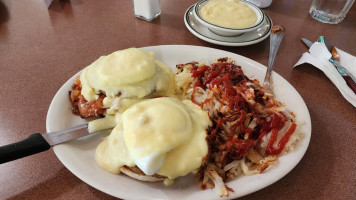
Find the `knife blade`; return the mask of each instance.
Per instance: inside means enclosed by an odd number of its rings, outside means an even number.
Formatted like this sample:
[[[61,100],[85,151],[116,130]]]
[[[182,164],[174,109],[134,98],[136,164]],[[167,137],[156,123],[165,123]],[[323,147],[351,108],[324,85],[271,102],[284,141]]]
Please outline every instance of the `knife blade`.
[[[76,126],[71,128],[59,131],[41,134],[37,133],[31,135],[27,138],[21,141],[0,147],[0,164],[21,158],[28,156],[48,150],[52,146],[62,143],[66,142],[91,134],[88,130],[88,124],[84,124]]]
[[[356,94],[356,82],[354,82],[352,77],[347,73],[351,73],[347,71],[342,67],[342,68],[336,64],[338,63],[333,62],[329,60],[330,63],[332,63],[339,73],[343,78],[351,90]],[[305,45],[309,48],[313,45],[313,42],[305,38],[301,38],[301,39]]]
[[[301,38],[301,39],[305,45],[309,48],[313,45],[313,44],[314,43],[309,40],[305,38]]]

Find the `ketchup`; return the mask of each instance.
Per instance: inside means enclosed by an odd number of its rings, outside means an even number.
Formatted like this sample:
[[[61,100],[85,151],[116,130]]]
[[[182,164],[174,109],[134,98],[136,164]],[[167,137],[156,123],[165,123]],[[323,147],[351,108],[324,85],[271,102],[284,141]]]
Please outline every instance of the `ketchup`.
[[[278,131],[275,127],[272,131],[272,134],[269,140],[266,150],[267,155],[276,155],[280,154],[289,140],[292,134],[295,132],[296,128],[296,124],[294,123],[293,122],[291,126],[288,130],[283,137],[278,143],[277,147],[273,147],[274,144],[277,138]]]
[[[273,147],[276,141],[278,133],[285,125],[289,119],[281,112],[277,113],[272,113],[267,116],[263,116],[255,107],[256,106],[247,102],[244,95],[251,95],[256,104],[260,104],[265,108],[273,106],[268,100],[264,99],[264,92],[258,87],[254,88],[246,85],[258,85],[258,80],[252,81],[244,74],[240,66],[228,61],[228,58],[222,58],[210,66],[204,65],[199,67],[195,62],[191,69],[191,73],[195,81],[191,98],[192,102],[200,106],[211,101],[213,99],[207,99],[201,103],[195,102],[195,96],[198,89],[196,88],[208,89],[213,92],[213,97],[224,105],[224,113],[218,113],[218,118],[213,120],[213,126],[209,131],[209,135],[208,139],[213,146],[219,146],[218,151],[226,151],[230,157],[234,159],[241,159],[245,157],[250,148],[252,148],[268,133],[272,131],[266,150],[266,154],[271,155],[276,155],[281,153],[291,136],[295,132],[296,126],[294,122],[289,129],[284,135],[282,139],[278,142],[277,147]],[[253,130],[245,125],[245,121],[251,119],[257,118],[257,125]],[[221,135],[224,129],[227,135]],[[231,122],[229,126],[226,126],[226,122]]]

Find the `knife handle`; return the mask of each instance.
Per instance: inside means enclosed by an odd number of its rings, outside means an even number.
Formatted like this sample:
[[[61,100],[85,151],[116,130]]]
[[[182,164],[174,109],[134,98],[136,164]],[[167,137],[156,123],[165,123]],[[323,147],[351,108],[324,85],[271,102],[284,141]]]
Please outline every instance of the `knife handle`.
[[[342,76],[346,82],[348,86],[352,89],[352,90],[356,95],[356,84],[352,79],[350,76]]]
[[[40,133],[36,133],[31,135],[27,138],[19,142],[14,143],[10,144],[0,147],[0,164],[11,161],[28,156],[45,151],[51,148],[50,147],[50,146]]]

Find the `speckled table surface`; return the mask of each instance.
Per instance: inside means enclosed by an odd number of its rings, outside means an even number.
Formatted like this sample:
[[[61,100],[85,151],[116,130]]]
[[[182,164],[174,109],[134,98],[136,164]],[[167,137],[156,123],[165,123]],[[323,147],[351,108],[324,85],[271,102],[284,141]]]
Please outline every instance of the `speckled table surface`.
[[[189,32],[184,24],[183,16],[187,8],[197,1],[191,0],[176,1],[172,0],[161,1],[162,15],[150,23],[134,17],[132,1],[111,1],[79,0],[63,1],[55,0],[48,10],[42,0],[13,1],[9,0],[0,0],[0,103],[0,146],[20,140],[35,132],[45,133],[46,115],[52,99],[59,88],[73,75],[99,57],[120,49],[158,45],[181,44],[204,46],[225,50],[250,58],[265,65],[268,63],[269,39],[253,45],[242,47],[228,47],[211,44],[199,39]],[[343,98],[338,90],[321,71],[306,64],[294,69],[292,67],[307,49],[300,41],[301,36],[315,41],[319,35],[325,35],[334,42],[337,47],[356,56],[356,5],[353,6],[344,21],[337,25],[323,24],[311,18],[308,12],[311,1],[275,0],[272,5],[264,10],[272,19],[274,23],[284,25],[286,29],[286,34],[277,57],[274,70],[291,83],[302,96],[309,110],[312,122],[312,134],[309,148],[301,161],[292,171],[279,181],[259,191],[240,199],[356,199],[356,109]],[[0,165],[0,199],[114,199],[114,198],[86,184],[66,169],[51,150],[36,155]]]

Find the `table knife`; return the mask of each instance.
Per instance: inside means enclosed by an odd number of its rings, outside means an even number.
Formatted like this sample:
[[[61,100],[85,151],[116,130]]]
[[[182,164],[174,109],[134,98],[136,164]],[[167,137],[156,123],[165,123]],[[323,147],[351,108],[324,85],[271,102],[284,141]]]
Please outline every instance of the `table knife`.
[[[305,38],[301,38],[301,39],[305,45],[309,48],[313,45],[313,42]]]
[[[28,156],[48,150],[52,146],[62,143],[66,142],[91,134],[88,130],[88,124],[83,124],[81,125],[75,126],[71,128],[59,131],[41,134],[37,133],[31,135],[27,138],[21,141],[11,144],[0,147],[0,164],[11,161]]]
[[[356,95],[356,84],[350,76],[351,75],[348,75],[345,71],[341,69],[332,62],[329,59],[329,63],[330,61],[336,68],[339,73],[344,79],[347,84]],[[301,38],[301,39],[305,45],[309,48],[313,45],[313,44],[314,43],[309,40],[305,38]]]

